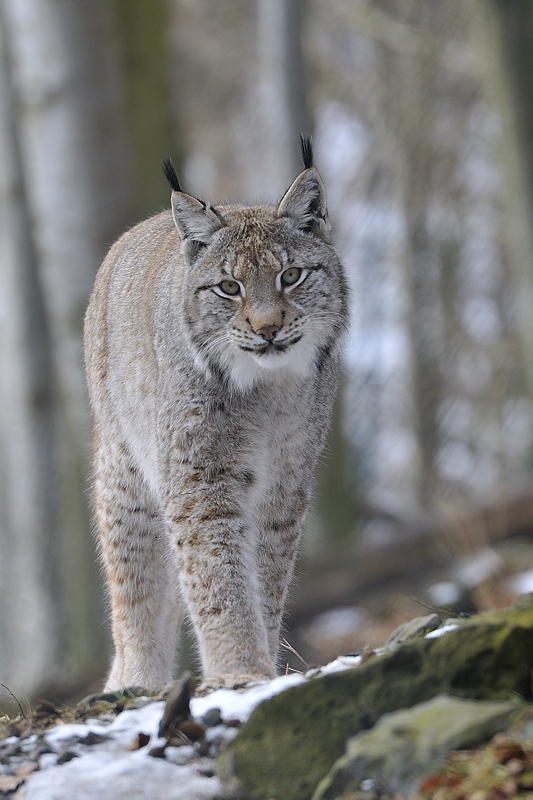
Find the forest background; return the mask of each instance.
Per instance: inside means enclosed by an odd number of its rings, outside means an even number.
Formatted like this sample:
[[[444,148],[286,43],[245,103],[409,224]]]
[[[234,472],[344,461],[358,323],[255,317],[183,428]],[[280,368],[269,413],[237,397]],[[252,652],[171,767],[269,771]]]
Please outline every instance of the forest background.
[[[288,625],[288,637],[317,659],[371,639],[385,617],[388,625],[417,609],[399,578],[413,578],[420,600],[454,610],[505,603],[512,594],[510,574],[533,567],[530,538],[533,533],[533,7],[529,0],[201,0],[0,0],[0,682],[22,696],[70,697],[103,677],[109,656],[105,601],[90,523],[90,423],[81,354],[82,317],[98,265],[113,240],[131,224],[170,205],[160,162],[171,155],[187,191],[214,202],[277,201],[300,169],[298,133],[313,133],[317,165],[327,186],[334,239],[350,275],[353,317],[345,352],[342,389],[329,442],[321,464]],[[369,592],[389,590],[387,602],[368,601]]]

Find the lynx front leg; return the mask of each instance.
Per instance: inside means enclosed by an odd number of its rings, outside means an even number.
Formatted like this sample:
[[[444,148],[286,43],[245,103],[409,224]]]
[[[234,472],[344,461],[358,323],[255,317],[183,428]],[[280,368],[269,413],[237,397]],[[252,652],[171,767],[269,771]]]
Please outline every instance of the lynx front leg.
[[[126,448],[110,442],[107,446],[99,445],[96,455],[95,501],[101,553],[107,576],[111,607],[112,631],[115,648],[114,662],[105,689],[116,689],[127,686],[159,687],[170,682],[178,637],[183,615],[179,595],[177,574],[173,574],[172,563],[168,550],[168,541],[160,513],[148,487],[133,464]]]
[[[258,507],[257,515],[260,534],[259,535],[257,560],[260,579],[263,614],[267,631],[271,658],[276,664],[279,650],[280,629],[288,590],[292,577],[298,548],[308,503],[308,493],[302,488],[297,490],[292,498],[287,496],[281,485],[271,495],[268,500]]]
[[[232,501],[232,485],[227,473],[223,470],[220,479],[201,484],[198,473],[187,476],[181,483],[183,491],[181,497],[175,497],[168,503],[167,520],[172,529],[180,572],[180,584],[197,634],[205,680],[212,685],[227,685],[249,678],[262,679],[275,676],[275,666],[269,654],[268,639],[261,610],[260,590],[257,579],[255,534],[246,522],[236,501]]]

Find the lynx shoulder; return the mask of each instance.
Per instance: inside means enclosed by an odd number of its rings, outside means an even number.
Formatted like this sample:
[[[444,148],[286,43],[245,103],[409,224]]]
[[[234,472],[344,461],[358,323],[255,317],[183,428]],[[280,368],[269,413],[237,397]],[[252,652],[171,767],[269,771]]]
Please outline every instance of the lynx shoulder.
[[[211,206],[183,192],[170,164],[165,169],[172,186],[171,209],[135,226],[113,246],[100,269],[86,315],[85,338],[86,371],[94,423],[95,507],[101,554],[107,577],[115,655],[106,687],[113,689],[128,685],[159,686],[170,682],[181,623],[187,614],[196,632],[205,680],[218,685],[274,676],[282,613],[308,503],[315,464],[325,440],[336,389],[340,342],[347,319],[347,291],[343,268],[330,239],[324,187],[312,160],[310,142],[303,140],[304,168],[277,206]]]

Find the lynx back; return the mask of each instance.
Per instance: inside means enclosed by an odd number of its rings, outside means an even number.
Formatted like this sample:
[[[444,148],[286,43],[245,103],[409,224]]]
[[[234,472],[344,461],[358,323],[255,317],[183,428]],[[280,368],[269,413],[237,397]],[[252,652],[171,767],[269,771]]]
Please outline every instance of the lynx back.
[[[277,206],[211,206],[183,192],[169,162],[165,169],[172,186],[171,209],[135,226],[112,247],[98,274],[86,316],[85,331],[86,369],[94,426],[95,505],[101,555],[107,576],[115,655],[106,688],[162,686],[171,680],[179,630],[186,613],[194,624],[205,680],[215,686],[274,677],[282,613],[310,495],[314,467],[326,436],[336,389],[340,342],[347,318],[347,289],[342,265],[330,239],[324,187],[313,162],[309,140],[303,140],[304,169]]]

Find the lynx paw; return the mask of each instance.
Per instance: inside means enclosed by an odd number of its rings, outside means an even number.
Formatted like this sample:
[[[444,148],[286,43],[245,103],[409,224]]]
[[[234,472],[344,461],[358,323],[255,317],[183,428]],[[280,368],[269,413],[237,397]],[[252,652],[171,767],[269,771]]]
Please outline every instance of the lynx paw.
[[[267,682],[273,677],[261,674],[250,675],[252,674],[242,674],[236,675],[232,674],[207,676],[197,689],[195,693],[201,695],[205,695],[212,691],[223,688],[228,689],[236,689],[243,688],[251,684]]]

